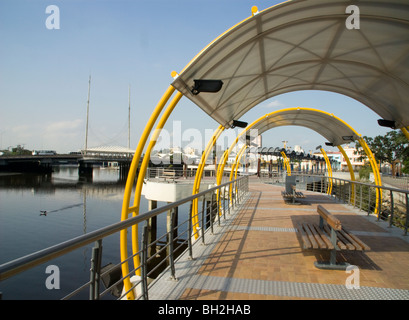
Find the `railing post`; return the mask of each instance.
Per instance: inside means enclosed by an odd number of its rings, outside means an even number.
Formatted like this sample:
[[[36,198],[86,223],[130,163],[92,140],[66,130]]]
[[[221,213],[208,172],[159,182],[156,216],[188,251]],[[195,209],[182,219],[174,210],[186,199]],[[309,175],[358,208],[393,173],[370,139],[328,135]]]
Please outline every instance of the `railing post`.
[[[239,201],[237,202],[241,203],[243,195],[243,183],[244,183],[241,179],[239,182]]]
[[[239,202],[240,186],[240,182],[238,181],[236,181],[235,189],[236,187],[235,194],[235,207]]]
[[[409,225],[409,206],[408,193],[404,194],[406,195],[406,217],[405,228],[404,235],[407,236],[408,229]]]
[[[170,222],[170,227],[168,239],[169,239],[169,244],[168,242],[169,250],[169,263],[171,274],[171,280],[176,280],[175,272],[174,255],[174,238],[175,218],[175,209],[174,207],[171,211]]]
[[[378,216],[377,220],[379,221],[382,213],[382,205],[381,192],[380,187],[376,187],[376,191],[378,195]],[[376,206],[375,207],[376,209]]]
[[[221,204],[221,200],[220,202],[221,196],[221,191],[219,187],[218,191],[218,195],[216,199],[217,205],[217,211],[216,211],[218,222],[219,227],[220,225],[220,217],[221,217],[220,213],[221,207],[220,209]]]
[[[226,218],[226,185],[223,190],[223,216],[225,220]]]
[[[390,214],[389,227],[391,228],[393,224],[394,212],[394,205],[393,192],[394,191],[390,190]]]
[[[360,210],[362,210],[362,190],[363,186],[361,184],[360,186]]]
[[[352,185],[353,183],[353,188],[354,192],[353,199],[354,207],[357,207],[356,202],[357,192],[356,188],[357,190],[356,186],[357,188],[357,184],[354,183],[356,182],[351,181]]]
[[[206,229],[205,216],[205,201],[206,203],[205,195],[203,196],[202,205],[201,219],[202,221],[202,244],[205,245],[205,233]]]
[[[190,210],[188,222],[189,221],[188,229],[189,227],[188,234],[188,245],[189,259],[192,260],[193,260],[192,245],[193,228],[192,223],[192,200],[190,204]]]
[[[148,227],[145,223],[145,226],[143,227],[142,240],[141,261],[141,289],[142,299],[144,300],[148,300],[148,296],[147,277],[147,268],[148,246]]]
[[[210,217],[210,221],[211,233],[213,236],[214,232],[213,221],[214,216],[214,212],[215,200],[214,202],[215,195],[216,194],[212,193],[211,198],[211,202]]]
[[[95,245],[92,250],[92,254],[90,272],[90,300],[97,300],[99,299],[99,295],[100,275],[101,269],[102,247],[102,239],[95,241]]]
[[[230,183],[229,186],[228,196],[227,203],[228,214],[230,215],[231,200],[232,200],[230,195],[233,193],[229,192],[233,189],[232,188],[233,183]]]
[[[322,176],[321,179],[320,188],[321,186],[320,191],[320,193],[323,193],[324,185],[324,179]]]
[[[371,188],[372,187],[368,186],[368,210],[367,214],[369,215],[371,210],[371,202],[370,204],[371,196]]]

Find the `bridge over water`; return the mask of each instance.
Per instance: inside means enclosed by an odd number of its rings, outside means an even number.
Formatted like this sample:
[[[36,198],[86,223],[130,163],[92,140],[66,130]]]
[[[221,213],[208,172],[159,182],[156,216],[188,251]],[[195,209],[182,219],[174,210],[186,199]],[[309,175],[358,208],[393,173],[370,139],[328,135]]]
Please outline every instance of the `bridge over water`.
[[[92,179],[92,171],[95,166],[108,166],[113,164],[119,168],[121,177],[125,179],[128,173],[134,150],[130,150],[126,148],[114,147],[106,147],[104,148],[92,148],[77,153],[45,155],[26,155],[0,156],[0,172],[22,172],[45,173],[51,173],[53,170],[53,166],[64,165],[74,165],[78,166],[78,171],[79,175],[88,179]]]

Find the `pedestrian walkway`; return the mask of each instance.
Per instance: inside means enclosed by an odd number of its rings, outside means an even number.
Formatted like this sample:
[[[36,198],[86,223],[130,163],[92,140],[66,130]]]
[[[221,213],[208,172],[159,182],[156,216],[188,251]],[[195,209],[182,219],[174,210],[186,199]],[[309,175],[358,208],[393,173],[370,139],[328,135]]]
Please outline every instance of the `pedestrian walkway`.
[[[337,203],[327,196],[311,192],[303,192],[306,196],[299,205],[286,204],[281,197],[282,187],[263,183],[256,178],[250,178],[249,193],[242,205],[219,226],[215,225],[214,235],[206,234],[206,245],[195,243],[193,253],[194,261],[183,255],[177,260],[176,273],[177,281],[171,280],[168,273],[153,282],[149,292],[149,299],[216,299],[220,300],[227,299],[367,299],[409,299],[409,243],[402,230],[389,228],[351,207],[343,204]],[[317,204],[322,205],[337,217],[349,231],[355,234],[370,247],[371,251],[359,252],[338,253],[337,262],[345,261],[359,268],[359,283],[351,283],[359,286],[359,289],[348,289],[346,284],[353,274],[345,271],[321,270],[314,267],[314,261],[329,257],[329,253],[325,251],[302,251],[296,227],[299,222],[318,222],[319,217],[316,211]]]

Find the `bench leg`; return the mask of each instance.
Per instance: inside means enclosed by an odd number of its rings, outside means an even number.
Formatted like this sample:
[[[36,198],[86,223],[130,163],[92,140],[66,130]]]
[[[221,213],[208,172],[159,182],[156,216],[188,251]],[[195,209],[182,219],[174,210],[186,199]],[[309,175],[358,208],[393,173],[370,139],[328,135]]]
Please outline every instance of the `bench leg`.
[[[320,262],[318,261],[314,262],[315,267],[320,268],[318,269],[335,270],[346,270],[346,268],[350,265],[347,263],[336,263],[336,242],[337,238],[335,230],[334,231],[331,227],[331,241],[335,248],[335,249],[331,250],[330,257],[330,261],[328,262]],[[321,222],[320,220],[320,224],[321,226]]]
[[[346,263],[336,263],[336,249],[332,250],[331,251],[330,261],[316,261],[314,262],[314,266],[319,269],[332,270],[346,270],[346,268],[351,264],[344,262]]]

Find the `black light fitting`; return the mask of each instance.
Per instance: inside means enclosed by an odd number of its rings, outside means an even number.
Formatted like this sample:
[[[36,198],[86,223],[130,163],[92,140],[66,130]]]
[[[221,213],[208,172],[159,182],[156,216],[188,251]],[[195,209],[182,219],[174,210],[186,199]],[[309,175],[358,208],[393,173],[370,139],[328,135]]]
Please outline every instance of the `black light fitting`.
[[[217,93],[222,87],[223,83],[221,80],[207,80],[201,79],[199,80],[194,80],[194,85],[191,91],[193,95],[197,95],[201,92]]]
[[[342,136],[342,139],[345,141],[349,141],[353,142],[354,140],[353,136]]]
[[[233,120],[231,128],[239,127],[240,128],[246,128],[248,124],[249,123],[241,121],[235,120]]]
[[[393,120],[391,120],[379,119],[378,122],[379,125],[383,127],[387,127],[389,128],[396,129],[396,122]]]

